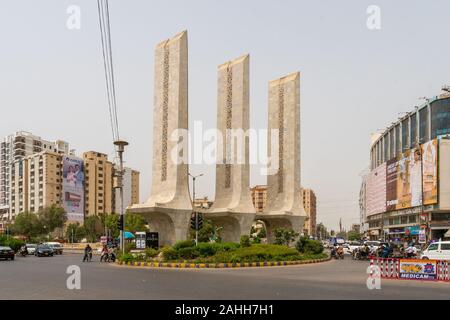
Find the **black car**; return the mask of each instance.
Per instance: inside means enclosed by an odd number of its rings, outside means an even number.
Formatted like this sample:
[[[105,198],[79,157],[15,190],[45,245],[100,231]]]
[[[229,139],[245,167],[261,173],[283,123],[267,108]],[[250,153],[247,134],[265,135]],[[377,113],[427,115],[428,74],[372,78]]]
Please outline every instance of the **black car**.
[[[10,247],[0,246],[0,259],[4,259],[6,260],[11,259],[9,260],[14,260],[15,256],[15,253]]]
[[[54,255],[54,251],[53,250],[50,246],[46,245],[38,245],[35,252],[35,256],[39,257],[48,256],[52,256]]]

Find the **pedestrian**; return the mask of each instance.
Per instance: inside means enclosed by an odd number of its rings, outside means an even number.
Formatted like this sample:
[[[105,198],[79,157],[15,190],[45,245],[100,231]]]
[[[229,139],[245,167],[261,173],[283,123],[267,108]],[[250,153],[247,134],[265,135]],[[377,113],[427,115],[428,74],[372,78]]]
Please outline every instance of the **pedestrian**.
[[[91,261],[92,257],[92,249],[88,243],[84,250],[84,254],[83,261],[84,262],[88,261],[87,262]]]

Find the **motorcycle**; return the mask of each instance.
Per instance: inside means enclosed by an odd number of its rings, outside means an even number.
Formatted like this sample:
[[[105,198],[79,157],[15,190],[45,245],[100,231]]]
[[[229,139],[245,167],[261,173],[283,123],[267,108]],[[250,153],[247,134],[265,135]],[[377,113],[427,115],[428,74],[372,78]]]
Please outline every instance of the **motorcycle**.
[[[18,253],[23,257],[26,257],[28,255],[28,251],[25,249],[21,248]]]

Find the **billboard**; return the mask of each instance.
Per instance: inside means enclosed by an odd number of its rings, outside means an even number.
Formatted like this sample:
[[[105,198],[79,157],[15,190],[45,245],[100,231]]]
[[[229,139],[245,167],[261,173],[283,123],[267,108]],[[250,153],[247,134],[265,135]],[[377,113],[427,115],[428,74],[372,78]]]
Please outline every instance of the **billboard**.
[[[423,168],[422,166],[421,155],[415,148],[407,151],[397,158],[387,161],[386,168],[386,211],[398,210],[403,209],[420,206],[422,203],[422,181],[423,183],[423,193],[424,205],[436,204],[438,191],[437,176],[437,140],[433,140],[426,143],[421,146],[423,157]],[[421,176],[423,171],[423,181]]]
[[[399,163],[396,158],[387,161],[386,167],[386,211],[395,210],[398,204],[397,188],[398,176],[398,165]]]
[[[424,205],[437,204],[438,187],[437,170],[438,162],[437,158],[438,144],[437,140],[432,140],[422,145],[423,163],[423,185],[424,201]]]
[[[367,216],[376,214],[381,213],[386,211],[386,162],[375,169],[371,171],[367,178],[366,191],[367,202],[366,204]]]
[[[63,158],[63,179],[62,184],[63,202],[63,206],[67,214],[68,221],[73,222],[83,222],[84,218],[84,165],[83,160],[75,157],[65,156]]]
[[[400,278],[403,279],[429,280],[437,280],[437,262],[434,260],[429,260],[407,259],[400,259]]]

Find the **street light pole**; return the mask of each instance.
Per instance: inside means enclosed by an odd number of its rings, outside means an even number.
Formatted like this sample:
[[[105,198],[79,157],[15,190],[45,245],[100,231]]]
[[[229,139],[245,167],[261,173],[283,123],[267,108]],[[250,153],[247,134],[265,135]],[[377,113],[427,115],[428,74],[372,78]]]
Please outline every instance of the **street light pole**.
[[[195,215],[195,240],[196,246],[198,243],[198,214],[195,209],[195,186],[196,178],[203,176],[203,173],[196,176],[191,175],[193,174],[188,173],[189,176],[192,177],[193,181],[193,196],[192,203],[193,211]]]
[[[117,180],[115,188],[119,189],[120,195],[120,213],[123,223],[121,227],[122,227],[120,231],[120,247],[122,250],[123,255],[125,252],[124,233],[125,217],[123,201],[123,157],[124,149],[128,144],[128,142],[120,140],[114,142],[114,144],[117,148],[117,152],[119,157],[119,171],[116,175]]]

